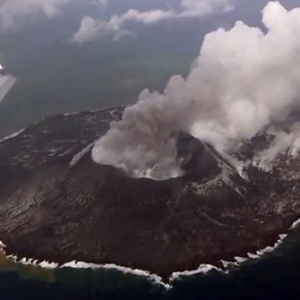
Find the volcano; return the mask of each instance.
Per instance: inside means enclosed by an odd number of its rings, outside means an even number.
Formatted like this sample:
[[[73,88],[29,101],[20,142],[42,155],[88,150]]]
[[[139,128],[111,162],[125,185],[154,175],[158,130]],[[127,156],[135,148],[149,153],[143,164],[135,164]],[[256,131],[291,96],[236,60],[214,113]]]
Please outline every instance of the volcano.
[[[220,153],[210,145],[182,132],[177,133],[177,153],[184,176],[158,181],[145,178],[131,178],[123,171],[111,166],[98,164],[92,160],[91,152],[95,141],[107,132],[112,121],[120,120],[125,107],[115,107],[98,111],[56,115],[45,118],[0,143],[0,239],[6,246],[6,254],[15,255],[20,259],[24,257],[56,262],[62,264],[75,260],[98,264],[111,263],[127,267],[147,270],[166,278],[176,271],[192,270],[203,264],[221,265],[221,260],[232,261],[237,256],[244,257],[276,242],[279,234],[286,233],[293,223],[300,218],[300,160],[291,145],[281,148],[272,157],[279,136],[289,137],[299,121],[295,120],[267,127],[250,140],[242,141],[237,150],[227,155]]]

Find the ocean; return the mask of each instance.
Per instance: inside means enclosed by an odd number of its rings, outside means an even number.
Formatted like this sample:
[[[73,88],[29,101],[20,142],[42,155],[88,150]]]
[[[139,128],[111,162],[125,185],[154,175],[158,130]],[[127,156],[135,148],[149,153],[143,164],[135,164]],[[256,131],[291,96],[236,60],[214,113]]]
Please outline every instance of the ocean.
[[[153,299],[157,300],[164,299],[244,299],[285,299],[300,299],[300,229],[298,225],[284,240],[282,244],[273,251],[265,254],[260,259],[251,259],[227,273],[214,270],[206,274],[194,274],[175,279],[170,286],[161,284],[154,278],[140,275],[136,272],[130,273],[113,268],[95,270],[67,268],[46,270],[32,266],[16,264],[0,268],[0,300],[57,299],[61,300],[68,299],[72,300],[107,299]]]

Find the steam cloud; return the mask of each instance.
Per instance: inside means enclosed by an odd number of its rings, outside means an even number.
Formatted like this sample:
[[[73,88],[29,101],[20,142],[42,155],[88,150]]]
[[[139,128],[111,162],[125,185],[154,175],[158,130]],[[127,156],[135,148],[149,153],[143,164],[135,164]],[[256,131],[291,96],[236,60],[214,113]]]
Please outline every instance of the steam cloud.
[[[73,36],[72,41],[81,44],[95,39],[100,36],[112,34],[117,38],[130,32],[123,28],[127,22],[137,22],[146,25],[156,24],[157,23],[166,20],[171,20],[192,17],[198,17],[218,11],[228,11],[234,8],[233,4],[234,0],[180,0],[180,11],[156,9],[142,12],[134,9],[130,9],[125,13],[121,15],[113,15],[108,22],[101,19],[95,19],[89,15],[82,18],[80,26],[77,32]],[[108,0],[101,0],[102,5],[108,4]]]
[[[145,90],[141,94],[137,103],[125,110],[122,120],[113,124],[107,134],[95,143],[92,153],[93,159],[98,163],[111,165],[123,169],[133,176],[143,176],[158,179],[164,179],[180,175],[180,168],[176,156],[174,132],[181,130],[191,133],[199,139],[210,143],[220,150],[225,151],[233,147],[242,139],[249,139],[270,122],[285,119],[300,103],[300,8],[288,11],[278,2],[269,2],[263,11],[263,23],[267,29],[265,33],[258,28],[251,28],[239,20],[230,31],[220,29],[207,35],[203,43],[200,54],[186,79],[178,75],[171,78],[162,94]]]

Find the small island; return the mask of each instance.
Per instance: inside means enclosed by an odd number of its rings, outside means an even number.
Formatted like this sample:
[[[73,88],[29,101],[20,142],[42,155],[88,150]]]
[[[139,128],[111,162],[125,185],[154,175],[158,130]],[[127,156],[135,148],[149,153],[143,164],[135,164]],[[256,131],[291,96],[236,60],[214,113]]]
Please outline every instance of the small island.
[[[224,157],[211,146],[180,131],[177,136],[177,152],[182,160],[183,177],[157,181],[146,178],[133,178],[116,168],[95,163],[91,158],[92,143],[107,132],[111,122],[121,119],[124,107],[114,107],[97,111],[55,115],[30,126],[14,136],[3,140],[0,144],[0,239],[6,246],[6,253],[22,258],[31,258],[63,264],[74,260],[98,264],[112,263],[118,265],[146,270],[167,278],[174,272],[197,269],[202,263],[222,267],[222,261],[232,261],[237,256],[244,257],[276,242],[280,233],[286,233],[294,222],[300,218],[300,183],[299,179],[300,159],[286,151],[277,156],[270,170],[265,170],[254,163],[255,155],[271,146],[274,137],[265,131],[244,142],[236,153],[232,153],[231,159]],[[238,160],[243,166],[242,170],[235,165]]]

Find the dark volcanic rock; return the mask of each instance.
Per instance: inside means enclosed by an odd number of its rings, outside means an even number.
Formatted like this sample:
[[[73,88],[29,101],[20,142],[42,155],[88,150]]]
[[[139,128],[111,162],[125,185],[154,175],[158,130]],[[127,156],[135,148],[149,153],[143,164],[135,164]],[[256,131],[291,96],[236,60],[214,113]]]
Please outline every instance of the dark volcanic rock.
[[[289,176],[283,176],[278,165],[272,173],[265,172],[251,165],[244,171],[249,180],[242,178],[232,166],[211,147],[181,132],[178,137],[178,156],[182,158],[182,168],[187,172],[184,177],[161,181],[131,178],[116,168],[96,164],[92,161],[90,152],[94,141],[108,130],[110,122],[121,117],[123,108],[113,108],[95,112],[85,112],[69,115],[59,115],[47,118],[31,126],[15,137],[1,142],[0,147],[0,239],[7,247],[7,253],[27,257],[64,263],[74,260],[96,263],[113,263],[134,268],[145,269],[166,277],[175,271],[197,268],[201,263],[220,264],[220,259],[229,260],[272,244],[277,240],[279,233],[285,232],[300,215],[299,186],[296,167],[300,163],[293,157],[293,169],[289,169]]]
[[[184,176],[187,180],[192,181],[200,182],[204,183],[218,175],[222,171],[217,161],[212,152],[207,150],[209,146],[204,144],[190,135],[186,133],[180,132],[177,136],[177,155],[181,161],[181,168],[184,172]]]

